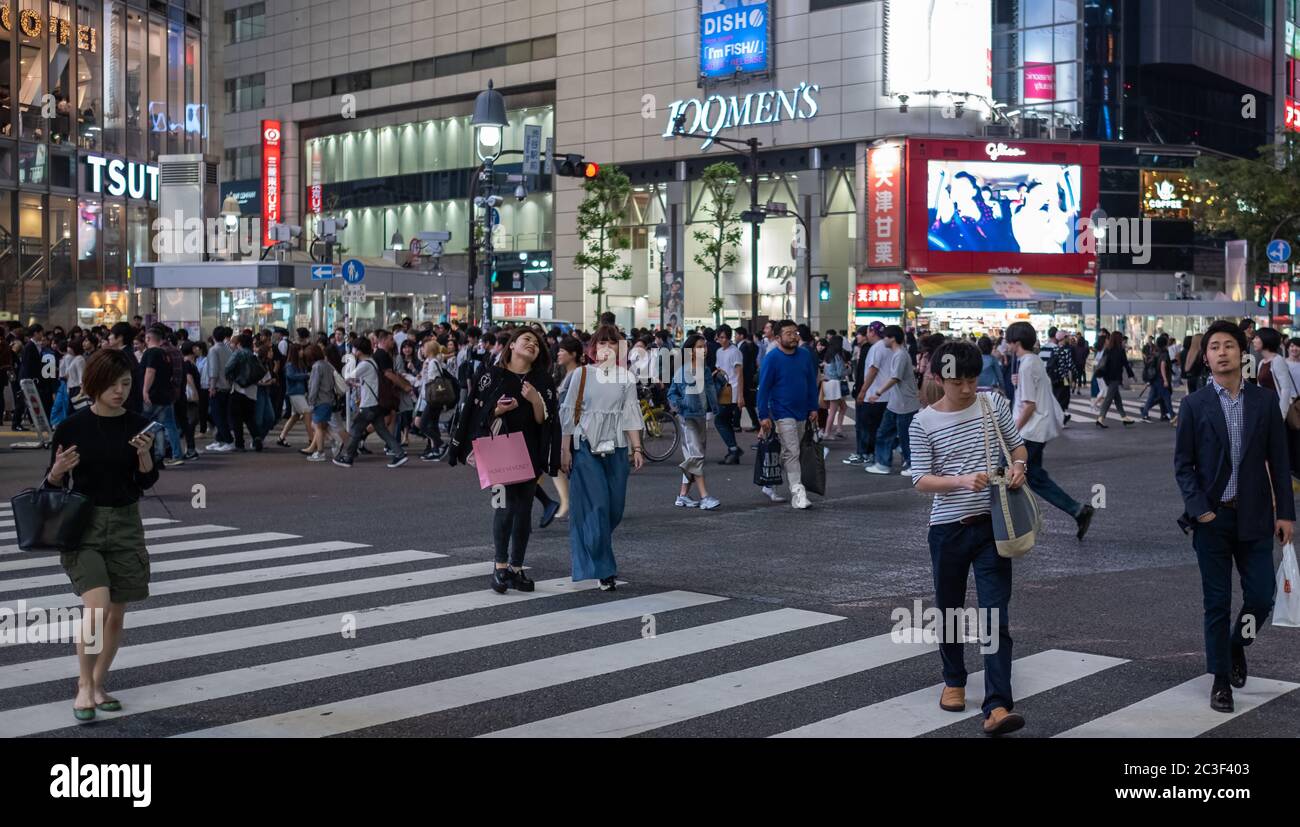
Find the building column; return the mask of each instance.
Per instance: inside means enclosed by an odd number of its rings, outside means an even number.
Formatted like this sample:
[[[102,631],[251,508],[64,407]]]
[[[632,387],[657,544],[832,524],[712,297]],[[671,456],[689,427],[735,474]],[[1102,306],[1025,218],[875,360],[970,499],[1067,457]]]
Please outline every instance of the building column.
[[[798,277],[796,288],[796,321],[807,320],[811,329],[815,331],[821,329],[821,304],[817,295],[817,285],[810,282],[810,274],[821,272],[820,227],[823,198],[821,169],[810,169],[799,172],[797,178],[797,191],[798,203],[795,209],[803,216],[808,226],[805,243],[809,245],[812,253],[811,272],[807,269],[808,261],[806,256],[802,257],[795,267]]]

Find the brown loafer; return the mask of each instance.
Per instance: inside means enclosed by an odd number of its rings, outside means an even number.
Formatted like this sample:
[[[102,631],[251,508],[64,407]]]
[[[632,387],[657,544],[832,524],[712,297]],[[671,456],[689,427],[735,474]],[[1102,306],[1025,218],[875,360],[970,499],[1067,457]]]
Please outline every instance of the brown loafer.
[[[1021,729],[1025,723],[1023,716],[1009,711],[1002,707],[998,707],[993,709],[984,721],[983,728],[986,735],[995,736],[1004,735]]]
[[[957,687],[945,686],[941,693],[940,706],[943,710],[953,712],[962,712],[966,710],[965,687]]]

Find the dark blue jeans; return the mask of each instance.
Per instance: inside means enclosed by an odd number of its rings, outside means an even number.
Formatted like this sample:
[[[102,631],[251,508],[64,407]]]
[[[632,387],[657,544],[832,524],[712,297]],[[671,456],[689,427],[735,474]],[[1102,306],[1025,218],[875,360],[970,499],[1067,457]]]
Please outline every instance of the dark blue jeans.
[[[720,412],[715,418],[715,426],[729,452],[736,452],[738,447],[734,431],[741,426],[740,407],[736,404],[725,404],[720,406]]]
[[[1156,379],[1152,381],[1147,399],[1141,409],[1140,415],[1145,418],[1153,406],[1158,402],[1160,406],[1162,418],[1170,418],[1173,414],[1171,389],[1165,384],[1158,374]]]
[[[876,437],[875,460],[877,464],[887,467],[891,466],[893,450],[896,443],[900,447],[904,465],[910,465],[910,426],[915,413],[897,414],[886,409]]]
[[[210,417],[215,427],[215,441],[224,444],[233,444],[234,440],[231,427],[230,408],[231,390],[218,390],[210,393],[209,398],[209,409]]]
[[[855,405],[855,432],[857,453],[866,461],[875,455],[876,435],[888,403],[879,402],[871,403],[864,401]]]
[[[1073,517],[1077,517],[1082,509],[1082,504],[1074,500],[1052,480],[1043,467],[1042,460],[1045,443],[1036,442],[1025,440],[1028,456],[1026,468],[1026,479],[1030,489],[1044,500]]]
[[[1213,522],[1195,524],[1193,538],[1202,581],[1207,672],[1220,676],[1229,676],[1231,669],[1230,647],[1234,645],[1248,646],[1254,637],[1242,635],[1248,617],[1252,617],[1256,634],[1262,629],[1273,607],[1275,583],[1272,550],[1274,541],[1272,535],[1256,540],[1242,541],[1237,538],[1238,516],[1236,509],[1219,507]],[[1243,604],[1235,623],[1231,622],[1232,586],[1232,569],[1235,564],[1242,583]]]
[[[937,608],[941,611],[964,608],[969,571],[974,569],[979,609],[997,614],[997,651],[984,655],[985,697],[981,706],[986,717],[994,708],[1003,707],[1010,712],[1014,706],[1011,686],[1012,640],[1009,631],[1008,607],[1012,585],[1012,562],[997,554],[991,520],[986,520],[970,525],[957,522],[930,526],[929,537]],[[963,643],[949,640],[945,637],[940,649],[945,685],[963,688],[967,682]]]

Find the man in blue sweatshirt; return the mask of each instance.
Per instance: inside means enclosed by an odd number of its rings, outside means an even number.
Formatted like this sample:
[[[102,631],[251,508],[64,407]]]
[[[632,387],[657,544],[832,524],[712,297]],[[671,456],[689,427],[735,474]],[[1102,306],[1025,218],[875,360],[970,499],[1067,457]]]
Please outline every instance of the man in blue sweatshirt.
[[[770,350],[761,362],[757,403],[761,437],[767,438],[775,428],[781,444],[781,459],[791,494],[792,506],[798,510],[810,507],[806,492],[801,482],[800,453],[801,423],[806,420],[812,421],[815,427],[818,408],[817,369],[815,356],[809,350],[800,347],[800,333],[794,321],[783,320],[776,324],[777,347]],[[763,492],[776,502],[784,501],[773,489],[765,488]]]

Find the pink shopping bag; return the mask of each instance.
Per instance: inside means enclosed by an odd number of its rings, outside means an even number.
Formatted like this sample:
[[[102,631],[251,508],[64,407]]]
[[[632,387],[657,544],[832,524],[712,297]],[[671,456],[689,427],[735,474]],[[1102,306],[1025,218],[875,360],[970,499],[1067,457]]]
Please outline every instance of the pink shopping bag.
[[[535,479],[536,475],[524,436],[518,432],[504,435],[483,437],[474,440],[472,446],[475,466],[478,473],[481,489],[486,489],[494,485],[504,485]]]

